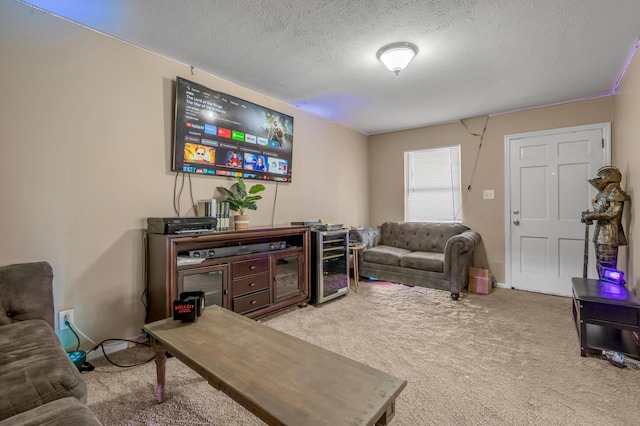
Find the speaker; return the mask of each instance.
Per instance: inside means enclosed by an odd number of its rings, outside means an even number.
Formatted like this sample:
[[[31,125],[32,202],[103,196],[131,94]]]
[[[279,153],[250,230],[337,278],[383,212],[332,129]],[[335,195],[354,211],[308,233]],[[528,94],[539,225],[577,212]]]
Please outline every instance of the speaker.
[[[286,241],[276,241],[278,242],[266,243],[261,243],[245,245],[226,247],[198,250],[189,251],[189,256],[196,258],[207,258],[207,259],[224,257],[269,251],[286,249]]]
[[[190,251],[189,254],[190,257],[199,258],[211,258],[216,257],[216,250],[212,249],[209,249],[205,250],[200,250]]]

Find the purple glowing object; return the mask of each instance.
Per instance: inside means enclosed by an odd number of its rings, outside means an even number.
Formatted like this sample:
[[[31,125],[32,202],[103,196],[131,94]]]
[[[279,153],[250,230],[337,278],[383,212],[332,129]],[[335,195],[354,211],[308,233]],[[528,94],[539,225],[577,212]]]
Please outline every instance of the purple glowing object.
[[[610,282],[617,284],[623,284],[625,283],[624,278],[624,273],[621,271],[613,269],[604,268],[602,272],[602,275],[601,280],[602,280]]]

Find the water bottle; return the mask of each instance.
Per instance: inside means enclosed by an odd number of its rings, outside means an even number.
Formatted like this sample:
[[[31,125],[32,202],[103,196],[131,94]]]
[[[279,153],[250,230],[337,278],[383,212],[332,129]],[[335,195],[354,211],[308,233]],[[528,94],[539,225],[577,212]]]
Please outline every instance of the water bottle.
[[[622,354],[615,351],[609,350],[602,350],[602,356],[606,359],[612,364],[620,368],[628,367],[636,370],[640,370],[640,361],[627,357]]]

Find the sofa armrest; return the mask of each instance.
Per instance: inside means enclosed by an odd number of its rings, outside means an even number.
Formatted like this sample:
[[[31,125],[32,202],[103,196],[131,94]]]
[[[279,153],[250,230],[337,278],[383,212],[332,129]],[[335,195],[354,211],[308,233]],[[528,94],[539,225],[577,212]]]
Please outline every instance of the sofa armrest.
[[[473,252],[481,240],[480,234],[472,230],[468,230],[460,234],[452,236],[447,242],[445,248],[445,263],[446,261],[446,257],[451,255],[453,253],[459,254],[463,254],[469,252]]]
[[[379,245],[381,237],[382,231],[382,227],[370,227],[366,228],[354,228],[349,230],[349,241],[363,243],[365,246],[365,248],[370,248]]]
[[[452,237],[448,240],[445,247],[444,268],[444,279],[451,282],[451,294],[459,294],[462,289],[468,284],[468,277],[469,269],[473,261],[473,252],[480,242],[481,238],[480,234],[472,230],[468,230]]]

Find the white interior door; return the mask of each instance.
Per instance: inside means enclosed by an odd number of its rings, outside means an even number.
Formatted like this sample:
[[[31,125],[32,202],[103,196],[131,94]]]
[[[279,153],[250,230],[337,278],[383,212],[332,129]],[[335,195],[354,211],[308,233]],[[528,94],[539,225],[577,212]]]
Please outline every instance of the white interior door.
[[[567,296],[571,296],[571,277],[583,277],[585,245],[585,226],[581,221],[581,212],[591,208],[591,200],[597,193],[586,180],[595,176],[599,168],[610,163],[610,123],[506,136],[506,226],[506,258],[507,286],[518,289]],[[589,256],[588,276],[596,277],[593,244],[589,240],[588,246]]]

